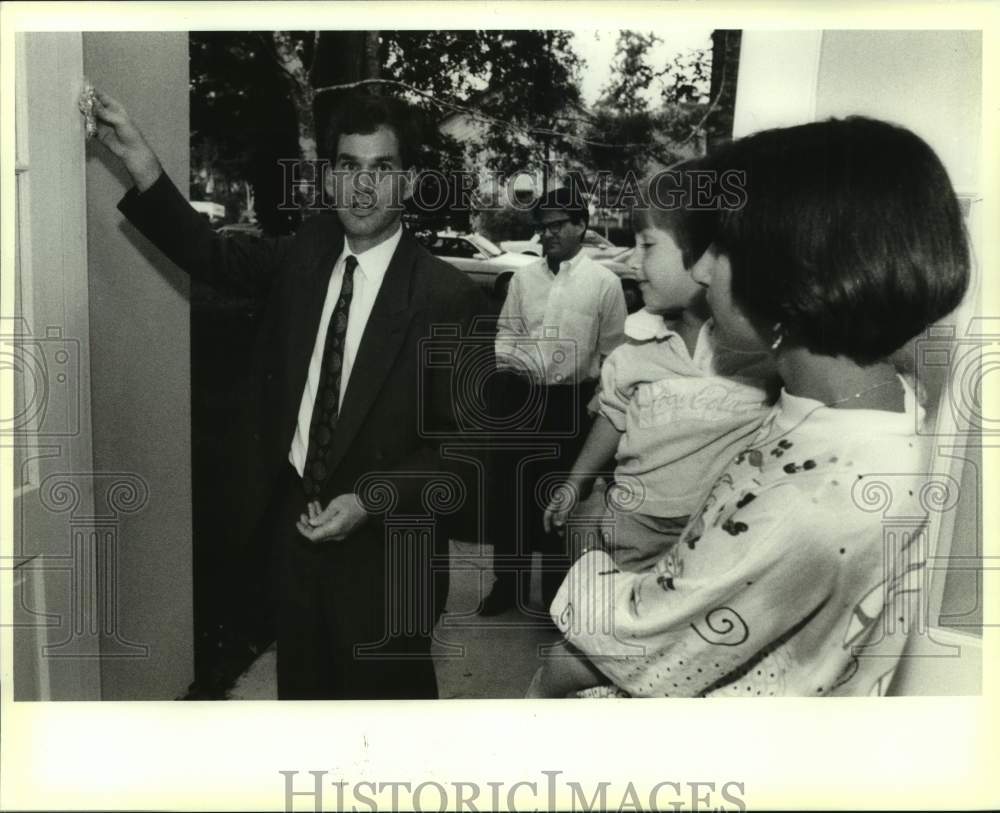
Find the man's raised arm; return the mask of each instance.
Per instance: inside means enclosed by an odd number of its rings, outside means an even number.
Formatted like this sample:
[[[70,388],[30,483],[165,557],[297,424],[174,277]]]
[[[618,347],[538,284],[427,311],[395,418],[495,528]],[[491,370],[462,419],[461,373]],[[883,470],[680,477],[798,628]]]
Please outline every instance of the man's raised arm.
[[[144,192],[156,182],[163,170],[159,160],[140,131],[130,118],[124,107],[112,97],[100,91],[95,91],[95,101],[94,110],[99,121],[97,137],[113,154],[121,160],[139,192]]]
[[[178,267],[211,286],[259,297],[270,285],[290,242],[287,237],[256,239],[241,234],[223,238],[194,210],[165,173],[158,158],[121,103],[103,92],[95,91],[94,111],[98,120],[97,137],[113,155],[120,159],[135,185],[119,204],[119,208],[134,226]]]

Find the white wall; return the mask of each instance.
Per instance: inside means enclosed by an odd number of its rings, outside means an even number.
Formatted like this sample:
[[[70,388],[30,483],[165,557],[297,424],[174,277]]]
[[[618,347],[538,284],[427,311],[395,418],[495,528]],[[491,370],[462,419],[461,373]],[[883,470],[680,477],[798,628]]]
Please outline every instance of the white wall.
[[[982,48],[980,32],[967,31],[828,31],[823,34],[817,82],[815,115],[817,119],[854,114],[862,114],[904,125],[925,139],[936,151],[949,171],[954,186],[959,193],[976,191],[979,183],[981,138]]]
[[[88,263],[90,288],[93,453],[96,472],[114,472],[145,485],[149,493],[140,509],[117,516],[118,554],[115,585],[119,621],[115,637],[149,647],[147,657],[102,659],[102,699],[172,699],[184,694],[193,679],[193,636],[189,306],[187,277],[156,252],[124,219],[115,206],[131,184],[99,144],[88,147],[87,182]],[[83,34],[84,70],[91,82],[121,101],[141,127],[181,190],[188,188],[189,161],[188,34],[181,32],[88,32]],[[107,656],[123,645],[107,635],[102,647]]]
[[[763,129],[851,115],[864,115],[904,125],[925,139],[942,159],[956,191],[970,209],[967,216],[974,259],[983,257],[982,232],[982,43],[979,31],[946,30],[936,31],[903,30],[744,31],[733,133],[738,137]],[[955,562],[965,558],[965,570],[944,570],[940,559],[932,569],[930,622],[937,626],[941,609],[960,633],[976,632],[975,623],[962,627],[953,619],[982,620],[982,575],[968,569],[982,554],[980,513],[982,504],[981,470],[968,446],[981,444],[981,438],[955,426],[953,410],[941,409],[935,426],[931,464],[935,472],[961,482],[960,501],[947,517],[932,517],[932,545]],[[946,636],[950,644],[965,640],[961,658],[912,658],[901,671],[895,690],[907,693],[975,693],[982,684],[978,637],[970,640],[949,632]],[[983,271],[976,262],[968,301],[941,324],[962,340],[979,308],[978,293]],[[926,638],[913,644],[933,649],[937,646]],[[970,350],[952,341],[954,355]]]

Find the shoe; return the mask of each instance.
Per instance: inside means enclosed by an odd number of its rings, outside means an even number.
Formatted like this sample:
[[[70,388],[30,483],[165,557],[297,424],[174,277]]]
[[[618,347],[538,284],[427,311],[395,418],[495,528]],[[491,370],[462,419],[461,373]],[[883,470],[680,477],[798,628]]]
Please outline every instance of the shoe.
[[[497,583],[482,602],[479,608],[478,614],[482,616],[493,616],[501,614],[513,608],[515,603],[515,598],[514,591],[507,586]]]

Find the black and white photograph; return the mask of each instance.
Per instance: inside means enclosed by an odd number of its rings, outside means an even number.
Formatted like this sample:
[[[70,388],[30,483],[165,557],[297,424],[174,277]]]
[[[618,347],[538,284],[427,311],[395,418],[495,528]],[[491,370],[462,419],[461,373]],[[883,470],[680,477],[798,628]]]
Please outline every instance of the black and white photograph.
[[[903,4],[874,3],[859,17],[700,4],[497,3],[495,15],[474,3],[96,4],[97,10],[7,2],[2,10],[3,136],[2,438],[4,787],[13,809],[218,809],[727,810],[908,805],[917,793],[930,808],[991,805],[981,764],[946,759],[950,796],[906,749],[940,765],[934,728],[949,720],[970,741],[992,730],[996,540],[986,499],[997,420],[988,388],[1000,329],[995,293],[997,186],[989,43],[996,44],[996,5],[930,3],[910,19]],[[72,736],[39,763],[60,717],[84,712],[103,742],[136,737],[164,781],[101,777]],[[802,759],[814,794],[772,767],[758,785],[735,755],[800,752],[811,720],[822,745]],[[192,786],[222,785],[215,802],[193,790],[179,806],[189,766],[231,760],[257,742],[255,780],[243,788],[199,769]],[[861,753],[877,739],[916,779],[895,797]],[[160,721],[179,736],[156,757]],[[208,743],[223,731],[236,744],[228,757]],[[732,736],[724,759],[698,750]],[[55,753],[80,761],[69,782]]]

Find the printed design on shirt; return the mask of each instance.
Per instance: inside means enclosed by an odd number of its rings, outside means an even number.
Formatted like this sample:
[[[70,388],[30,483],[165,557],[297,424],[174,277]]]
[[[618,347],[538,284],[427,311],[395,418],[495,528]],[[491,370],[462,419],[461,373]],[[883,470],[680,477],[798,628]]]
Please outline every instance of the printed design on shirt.
[[[803,471],[809,471],[817,467],[814,459],[806,459],[800,465],[792,462],[788,463],[783,466],[783,471],[788,474],[794,474]]]
[[[603,685],[577,691],[574,696],[580,698],[589,699],[630,698],[631,696],[628,692],[614,685]]]
[[[625,687],[634,696],[680,696],[689,697],[702,695],[707,685],[717,684],[721,678],[739,668],[742,662],[739,653],[723,649],[714,649],[706,653],[698,642],[687,642],[680,640],[656,648],[644,655],[627,657],[616,662],[617,683]]]
[[[741,521],[734,521],[730,516],[722,525],[723,530],[733,536],[737,536],[742,533],[746,532],[749,528],[747,524]]]
[[[793,669],[794,665],[786,647],[776,644],[765,648],[738,668],[702,691],[701,696],[719,696],[724,689],[727,696],[739,697],[758,696],[782,696],[786,694],[786,675]]]
[[[788,450],[792,448],[794,444],[786,439],[781,439],[774,448],[770,450],[769,454],[776,458],[780,458]]]
[[[892,679],[896,671],[896,667],[894,663],[893,667],[882,673],[875,681],[868,693],[869,696],[886,696]]]
[[[680,539],[692,551],[710,523],[713,528],[720,527],[732,536],[737,536],[748,531],[750,526],[747,522],[734,518],[735,513],[754,501],[761,484],[760,480],[754,478],[741,489],[733,510],[729,511],[730,500],[721,501],[726,494],[736,492],[736,485],[732,476],[728,472],[722,474],[717,480],[698,513],[694,516]],[[710,512],[715,513],[711,523],[708,518]]]
[[[744,521],[734,518],[738,511],[755,500],[757,495],[752,489],[759,488],[760,482],[755,478],[745,487],[740,490],[739,496],[735,501],[735,507],[729,510],[730,501],[724,502],[717,510],[711,527],[719,527],[732,536],[737,536],[748,531],[750,526]],[[724,474],[717,483],[717,491],[724,487],[732,491],[736,491],[734,482],[729,474]],[[706,503],[706,510],[711,501],[711,497]]]
[[[656,566],[658,573],[656,581],[659,586],[665,591],[670,591],[675,589],[675,579],[679,577],[683,574],[683,561],[679,556],[677,550],[677,546],[674,546],[660,559]]]
[[[560,628],[564,630],[569,630],[573,620],[574,610],[572,602],[567,601],[566,605],[560,614],[557,623]]]
[[[693,550],[698,542],[704,534],[706,522],[705,517],[707,513],[716,500],[713,493],[706,500],[699,512],[694,516],[681,536],[680,540],[688,547],[686,548]]]
[[[749,638],[750,630],[745,620],[732,608],[723,606],[708,611],[700,624],[692,623],[691,627],[706,643],[719,646],[739,646]]]
[[[810,611],[792,626],[757,652],[742,665],[728,673],[705,690],[704,695],[724,689],[738,696],[747,696],[755,691],[759,695],[782,695],[786,693],[785,676],[789,673],[794,673],[796,665],[788,650],[787,644],[821,612],[828,602],[828,597]],[[816,692],[822,694],[826,687],[816,687]]]
[[[838,677],[830,688],[830,691],[834,691],[853,679],[859,669],[859,661],[857,656],[852,654],[848,660],[842,672]]]
[[[735,465],[741,465],[745,462],[749,465],[761,471],[764,465],[764,456],[762,452],[759,448],[748,448],[738,454],[734,461]]]
[[[874,625],[884,617],[886,607],[909,595],[919,594],[925,562],[923,560],[909,563],[899,572],[880,582],[872,588],[857,602],[848,618],[843,643],[845,649],[852,647],[863,638],[867,638]],[[876,644],[877,641],[869,641],[868,645]]]
[[[759,390],[730,381],[690,376],[663,379],[638,385],[632,397],[632,402],[635,406],[638,426],[642,428],[665,426],[681,421],[692,421],[707,423],[747,419],[755,412],[766,407],[765,395]]]

